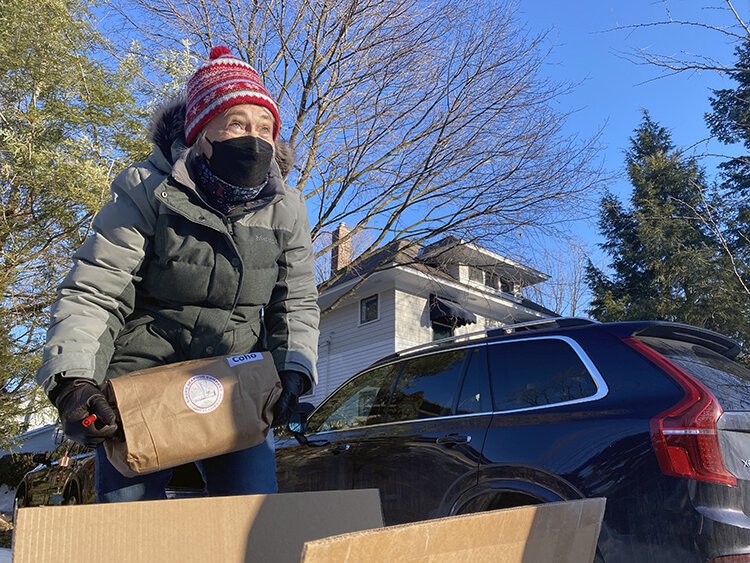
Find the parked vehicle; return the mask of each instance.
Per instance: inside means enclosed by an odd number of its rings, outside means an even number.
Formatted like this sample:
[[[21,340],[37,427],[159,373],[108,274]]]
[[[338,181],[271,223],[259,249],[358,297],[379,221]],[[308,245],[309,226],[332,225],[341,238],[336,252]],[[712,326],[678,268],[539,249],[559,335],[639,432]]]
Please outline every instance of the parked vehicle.
[[[27,473],[16,488],[16,507],[23,507],[45,505],[70,505],[93,502],[96,495],[94,478],[95,472],[95,460],[92,452],[80,445],[66,439],[51,452],[41,452],[34,455],[34,459],[39,465]]]
[[[665,561],[726,563],[750,559],[750,372],[735,361],[740,348],[724,336],[687,325],[662,322],[596,323],[579,319],[550,319],[439,341],[387,357],[346,382],[307,417],[302,416],[290,425],[297,437],[285,436],[277,443],[279,483],[282,491],[364,488],[380,488],[386,525],[528,504],[606,496],[607,505],[596,558],[608,562]]]
[[[93,451],[64,438],[62,443],[51,452],[41,452],[34,455],[34,459],[39,465],[27,473],[16,488],[15,504],[19,508],[23,507],[49,505],[69,505],[95,502],[96,495],[95,474],[95,456]],[[172,478],[167,487],[167,498],[175,498],[205,496],[204,484],[195,464],[188,464],[174,468]]]

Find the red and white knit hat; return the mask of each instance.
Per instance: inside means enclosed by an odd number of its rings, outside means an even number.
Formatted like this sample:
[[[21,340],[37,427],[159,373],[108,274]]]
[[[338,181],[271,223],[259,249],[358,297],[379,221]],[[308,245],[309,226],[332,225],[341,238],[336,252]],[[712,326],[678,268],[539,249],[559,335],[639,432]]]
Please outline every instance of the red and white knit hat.
[[[231,55],[230,50],[224,46],[217,46],[211,50],[208,61],[201,65],[187,82],[187,102],[185,124],[186,143],[191,146],[205,125],[222,112],[233,106],[241,104],[254,104],[267,108],[274,117],[274,141],[277,136],[281,125],[278,106],[264,86],[261,77],[251,65]]]

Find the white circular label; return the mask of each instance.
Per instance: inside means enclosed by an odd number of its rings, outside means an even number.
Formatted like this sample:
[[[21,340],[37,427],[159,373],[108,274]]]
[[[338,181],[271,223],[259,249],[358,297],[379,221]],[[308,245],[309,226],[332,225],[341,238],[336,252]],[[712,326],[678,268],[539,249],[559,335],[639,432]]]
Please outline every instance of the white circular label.
[[[186,405],[194,412],[203,414],[212,412],[221,404],[224,392],[221,382],[216,378],[210,375],[197,375],[190,378],[184,385],[183,394]]]

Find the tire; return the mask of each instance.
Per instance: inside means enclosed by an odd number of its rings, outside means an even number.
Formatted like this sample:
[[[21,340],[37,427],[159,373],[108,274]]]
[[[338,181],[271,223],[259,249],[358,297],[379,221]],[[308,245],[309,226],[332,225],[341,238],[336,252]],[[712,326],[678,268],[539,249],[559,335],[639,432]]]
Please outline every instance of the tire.
[[[16,493],[14,500],[14,513],[19,508],[23,508],[29,505],[26,493],[26,487],[22,486]]]
[[[77,505],[81,504],[80,495],[78,491],[78,487],[72,484],[67,490],[64,495],[63,500],[63,505]]]

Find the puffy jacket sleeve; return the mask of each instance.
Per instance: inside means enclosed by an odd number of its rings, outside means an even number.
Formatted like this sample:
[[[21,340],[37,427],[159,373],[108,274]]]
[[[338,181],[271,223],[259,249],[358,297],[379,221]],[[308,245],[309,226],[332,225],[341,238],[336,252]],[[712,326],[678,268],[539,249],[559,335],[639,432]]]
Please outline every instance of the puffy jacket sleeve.
[[[279,273],[277,281],[269,302],[265,309],[265,322],[267,333],[267,343],[279,371],[290,370],[306,374],[310,379],[310,383],[317,383],[317,373],[316,369],[319,319],[318,296],[314,273],[314,262],[309,224],[305,204],[297,190],[287,196],[295,199],[295,215],[291,232],[286,236],[281,255],[278,261]]]
[[[36,377],[49,396],[54,393],[56,375],[66,378],[88,378],[102,384],[114,350],[113,342],[123,327],[126,317],[133,311],[135,298],[134,278],[144,260],[153,233],[156,213],[150,194],[154,185],[162,182],[165,176],[148,165],[134,165],[118,176],[112,184],[112,200],[105,204],[93,220],[93,232],[73,256],[73,265],[58,289],[58,297],[51,309],[51,318],[43,353],[43,361]]]

